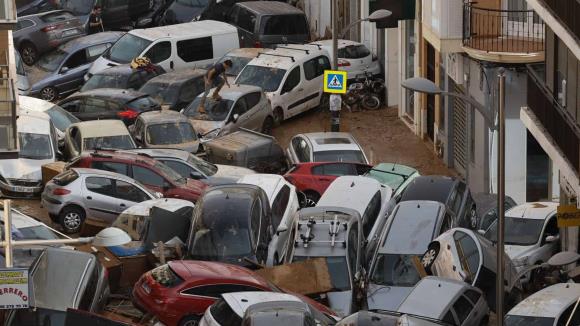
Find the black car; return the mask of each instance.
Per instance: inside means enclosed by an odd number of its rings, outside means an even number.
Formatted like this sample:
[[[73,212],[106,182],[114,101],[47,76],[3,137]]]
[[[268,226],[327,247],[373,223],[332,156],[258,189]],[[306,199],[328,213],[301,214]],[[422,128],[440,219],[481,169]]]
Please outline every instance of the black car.
[[[109,119],[118,119],[123,120],[126,125],[132,124],[140,113],[148,111],[159,110],[161,109],[158,103],[146,94],[134,91],[119,89],[102,88],[89,91],[76,93],[58,103],[61,107],[75,116],[82,121]]]
[[[197,260],[226,262],[247,267],[256,267],[256,263],[265,264],[268,253],[268,246],[273,234],[270,205],[266,194],[259,186],[240,184],[213,187],[207,190],[203,196],[198,200],[193,214],[192,225],[188,241],[188,251],[187,258]]]
[[[170,1],[168,0],[169,4],[164,11],[159,17],[159,25],[168,25],[188,22],[200,20],[210,20],[225,21],[226,14],[232,7],[236,3],[248,0],[176,0]]]
[[[154,0],[67,0],[60,0],[60,7],[71,12],[78,17],[88,32],[88,23],[92,8],[97,4],[101,5],[102,12],[101,14],[104,30],[129,30],[140,19],[148,14],[153,8]]]
[[[446,206],[447,210],[446,214],[450,214],[454,222],[454,225],[467,228],[476,229],[478,225],[478,220],[476,208],[476,204],[466,183],[456,178],[443,176],[420,176],[413,179],[401,195],[395,199],[397,203],[402,201],[419,200],[428,200],[440,202]]]
[[[138,90],[142,86],[151,79],[165,73],[165,71],[160,66],[152,65],[152,68],[132,68],[130,64],[121,65],[105,69],[91,76],[86,82],[80,91],[83,92],[95,89],[104,88],[112,88]]]
[[[157,100],[163,108],[179,111],[189,105],[198,95],[204,91],[204,77],[207,71],[202,69],[197,69],[191,70],[178,71],[164,74],[153,78],[146,82],[139,90],[139,91],[147,94]]]

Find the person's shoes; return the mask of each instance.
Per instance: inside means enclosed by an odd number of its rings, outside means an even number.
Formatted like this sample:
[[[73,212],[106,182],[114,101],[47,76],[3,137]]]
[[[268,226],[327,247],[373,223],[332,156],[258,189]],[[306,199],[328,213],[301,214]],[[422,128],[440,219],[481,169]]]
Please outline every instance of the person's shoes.
[[[206,114],[207,113],[205,109],[204,105],[200,105],[198,108],[198,112],[202,114]]]
[[[213,94],[212,98],[216,101],[221,101],[222,99],[222,97],[218,94]]]

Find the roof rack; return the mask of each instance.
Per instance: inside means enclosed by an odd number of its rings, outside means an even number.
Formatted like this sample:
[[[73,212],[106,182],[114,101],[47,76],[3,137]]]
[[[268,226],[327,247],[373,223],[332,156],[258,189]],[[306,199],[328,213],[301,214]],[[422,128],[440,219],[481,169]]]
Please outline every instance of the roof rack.
[[[338,215],[334,215],[334,219],[329,221],[323,220],[318,222],[314,220],[314,216],[310,216],[306,224],[307,229],[305,233],[300,235],[300,239],[302,242],[304,248],[308,248],[310,243],[330,243],[331,247],[334,247],[337,241],[336,237],[339,233],[341,224],[346,231],[347,227],[347,223],[338,220]],[[330,240],[322,240],[312,241],[315,237],[312,227],[316,224],[325,225],[329,225],[329,230]],[[344,248],[346,248],[347,243],[345,238],[342,242]],[[296,240],[294,245],[296,246],[300,243]],[[302,224],[299,223],[297,227],[299,230]]]
[[[281,49],[286,49],[298,51],[303,51],[308,55],[310,53],[309,50],[305,49],[294,48],[286,46],[277,46],[276,49],[280,48]]]
[[[266,55],[282,57],[288,58],[292,60],[292,62],[295,62],[295,60],[293,56],[283,55],[272,53],[261,52],[259,53],[258,53],[257,57],[260,57],[261,54]]]

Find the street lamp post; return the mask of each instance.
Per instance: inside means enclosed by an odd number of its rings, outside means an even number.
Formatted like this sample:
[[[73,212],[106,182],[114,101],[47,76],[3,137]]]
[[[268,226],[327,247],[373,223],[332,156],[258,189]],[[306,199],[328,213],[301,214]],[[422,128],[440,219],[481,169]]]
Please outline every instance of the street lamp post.
[[[498,73],[499,88],[498,124],[496,124],[492,115],[488,110],[470,97],[462,94],[451,92],[447,92],[442,90],[430,80],[423,78],[411,78],[404,80],[401,84],[402,87],[416,92],[432,95],[439,95],[460,98],[470,103],[474,108],[480,112],[492,130],[498,130],[497,161],[498,204],[497,202],[498,212],[497,245],[497,260],[496,297],[496,308],[497,320],[496,325],[503,326],[503,320],[504,278],[504,225],[505,214],[504,210],[505,186],[505,86],[505,77],[503,67]]]

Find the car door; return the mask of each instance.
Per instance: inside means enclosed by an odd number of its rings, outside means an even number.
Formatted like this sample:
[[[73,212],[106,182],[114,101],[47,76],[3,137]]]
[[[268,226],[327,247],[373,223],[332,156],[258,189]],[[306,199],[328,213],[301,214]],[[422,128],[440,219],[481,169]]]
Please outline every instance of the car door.
[[[80,116],[80,110],[81,104],[83,100],[82,98],[70,98],[70,97],[59,103],[59,107],[60,106],[65,110],[81,120],[83,120]]]
[[[545,226],[540,238],[540,245],[537,251],[534,255],[536,257],[530,257],[530,264],[538,262],[545,262],[557,251],[558,247],[558,243],[557,239],[553,241],[548,242],[546,237],[551,236],[559,238],[559,229],[557,225],[557,219],[556,215],[552,215],[552,216],[546,219]]]
[[[106,221],[113,221],[119,213],[119,207],[122,201],[117,198],[115,187],[115,180],[111,178],[93,176],[95,177],[88,177],[84,180],[83,195],[83,199],[88,210],[88,216]]]
[[[264,120],[267,116],[267,112],[264,108],[264,103],[261,102],[262,94],[261,92],[254,92],[247,94],[242,97],[246,103],[247,107],[247,111],[245,114],[247,117],[246,122],[244,127],[256,131],[261,131]]]
[[[69,56],[61,66],[58,73],[59,75],[58,81],[56,86],[60,93],[66,93],[74,91],[80,88],[84,82],[83,77],[90,65],[87,55],[87,49],[80,49]]]
[[[201,179],[205,179],[206,177],[205,175],[191,166],[183,162],[178,160],[168,159],[156,159],[166,165],[173,170],[185,178]]]
[[[112,119],[117,119],[116,112],[112,111],[109,106],[106,100],[100,98],[92,97],[85,98],[80,107],[78,119],[85,121],[95,120]]]
[[[143,184],[152,191],[159,192],[163,193],[165,195],[170,184],[163,177],[157,173],[146,167],[137,165],[132,165],[132,177],[136,180]]]
[[[455,313],[456,319],[456,325],[462,325],[460,326],[469,325],[478,325],[473,321],[476,320],[476,312],[472,303],[464,296],[460,295],[453,304],[452,308]]]
[[[247,113],[248,109],[246,101],[244,97],[240,97],[233,106],[233,107],[228,117],[228,119],[223,129],[222,134],[230,133],[236,130],[240,127],[246,128],[250,128],[248,124],[248,120],[249,116]]]
[[[125,209],[143,201],[149,200],[151,198],[146,192],[135,185],[129,183],[125,181],[120,180],[116,180],[116,195],[120,204],[117,207],[117,211],[120,215]]]
[[[330,70],[331,68],[329,59],[326,56],[322,55],[304,62],[304,86],[305,91],[303,95],[304,104],[303,111],[306,111],[319,105],[321,97],[323,93],[323,76],[325,70]]]
[[[280,101],[285,107],[284,119],[291,117],[301,112],[303,108],[304,104],[303,98],[304,92],[304,88],[302,84],[302,75],[300,66],[296,66],[290,70],[291,71],[287,74],[280,93]]]
[[[357,175],[355,170],[352,164],[348,163],[329,163],[319,165],[312,168],[313,181],[316,186],[316,190],[318,190],[321,195],[337,177],[342,176],[352,176]]]
[[[238,28],[238,32],[240,47],[253,47],[257,46],[255,33],[257,26],[257,18],[255,13],[253,13],[242,7],[237,5],[234,5],[227,19],[229,23],[234,25]]]
[[[271,204],[272,228],[274,230],[275,234],[269,248],[269,256],[272,256],[272,261],[274,265],[284,260],[288,247],[288,240],[289,232],[292,226],[292,219],[290,215],[294,215],[297,209],[290,200],[291,196],[291,190],[288,185],[284,185],[276,195]],[[282,232],[276,232],[280,226],[286,227],[286,231]]]
[[[129,8],[129,0],[100,0],[102,5],[102,15],[103,25],[108,29],[116,29],[130,25],[130,20],[129,18],[131,14],[128,10]]]
[[[172,55],[173,50],[172,49],[172,43],[169,41],[161,41],[154,44],[145,52],[144,56],[148,58],[151,62],[160,66],[167,71],[174,69],[174,65]]]

